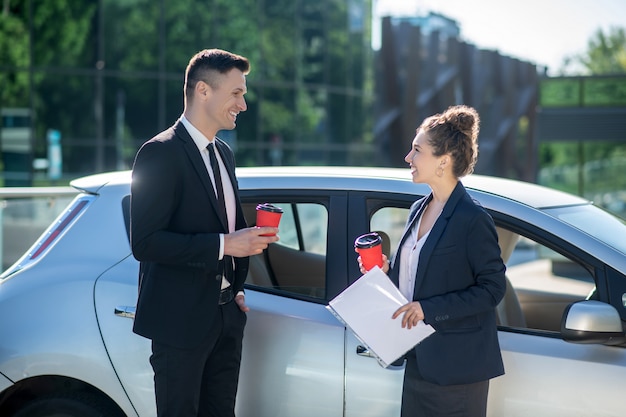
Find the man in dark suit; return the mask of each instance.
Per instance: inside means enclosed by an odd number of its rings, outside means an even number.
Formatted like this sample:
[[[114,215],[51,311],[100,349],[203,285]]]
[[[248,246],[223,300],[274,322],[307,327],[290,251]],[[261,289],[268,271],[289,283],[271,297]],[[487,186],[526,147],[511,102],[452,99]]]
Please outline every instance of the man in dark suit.
[[[235,128],[238,113],[246,110],[246,74],[250,71],[247,58],[221,50],[202,50],[191,58],[185,73],[185,108],[182,116],[174,125],[143,144],[136,156],[133,167],[131,189],[131,243],[133,254],[140,262],[139,293],[133,332],[153,340],[150,360],[154,373],[158,417],[233,416],[247,308],[242,288],[248,271],[248,256],[260,253],[271,243],[278,240],[276,227],[247,228],[239,199],[233,152],[228,145],[215,136],[219,130]]]

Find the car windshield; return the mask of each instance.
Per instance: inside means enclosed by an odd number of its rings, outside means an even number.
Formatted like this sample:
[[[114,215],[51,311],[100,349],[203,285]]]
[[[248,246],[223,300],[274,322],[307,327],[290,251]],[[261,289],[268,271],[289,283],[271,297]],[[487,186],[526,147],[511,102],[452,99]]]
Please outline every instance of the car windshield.
[[[581,205],[577,206],[573,206],[545,209],[545,211],[565,222],[585,232],[601,241],[625,254],[626,254],[626,239],[623,238],[626,236],[626,225],[624,221],[617,217],[593,205]]]

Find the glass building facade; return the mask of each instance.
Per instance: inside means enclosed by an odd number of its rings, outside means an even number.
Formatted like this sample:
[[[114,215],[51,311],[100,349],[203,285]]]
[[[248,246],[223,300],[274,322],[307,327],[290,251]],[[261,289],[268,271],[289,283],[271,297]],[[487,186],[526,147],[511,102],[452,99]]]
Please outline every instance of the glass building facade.
[[[235,149],[238,165],[334,165],[361,164],[371,158],[371,103],[372,99],[371,0],[132,0],[61,0],[52,2],[41,0],[8,0],[0,14],[0,107],[3,121],[0,142],[3,147],[2,169],[4,185],[30,185],[40,177],[62,181],[81,175],[131,167],[134,155],[141,143],[174,123],[182,113],[184,71],[190,57],[203,48],[222,48],[250,58],[252,69],[248,77],[247,111],[239,116],[237,130],[219,133]]]

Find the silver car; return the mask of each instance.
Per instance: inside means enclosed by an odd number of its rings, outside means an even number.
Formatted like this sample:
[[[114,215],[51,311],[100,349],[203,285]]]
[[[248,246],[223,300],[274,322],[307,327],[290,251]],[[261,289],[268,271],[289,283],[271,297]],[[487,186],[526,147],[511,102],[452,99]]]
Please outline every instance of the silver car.
[[[243,358],[236,410],[241,417],[399,416],[403,367],[383,368],[363,344],[325,308],[329,301],[360,277],[353,246],[355,236],[377,230],[384,238],[384,251],[392,257],[402,232],[410,204],[430,190],[424,185],[413,184],[406,169],[281,167],[238,169],[242,200],[249,224],[254,224],[256,204],[269,201],[285,210],[280,225],[281,240],[251,259],[246,295],[250,311],[244,339]],[[488,416],[623,416],[626,387],[626,356],[624,329],[626,318],[626,224],[582,198],[518,181],[472,175],[462,180],[472,196],[490,212],[496,222],[508,279],[507,295],[498,308],[499,334],[507,374],[491,381]],[[0,276],[0,416],[75,416],[155,416],[152,369],[149,364],[150,342],[131,331],[137,293],[138,265],[129,247],[129,171],[89,176],[71,183],[78,190],[77,196],[25,255]]]

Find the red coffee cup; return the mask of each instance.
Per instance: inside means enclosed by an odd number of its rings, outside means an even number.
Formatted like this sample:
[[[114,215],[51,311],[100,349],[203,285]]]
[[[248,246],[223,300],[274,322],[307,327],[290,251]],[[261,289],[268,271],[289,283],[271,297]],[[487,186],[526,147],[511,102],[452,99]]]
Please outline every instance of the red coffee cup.
[[[283,212],[282,208],[273,205],[269,203],[263,203],[256,206],[257,213],[256,220],[256,226],[261,227],[267,226],[274,227],[278,227],[280,222],[281,217]],[[261,236],[272,236],[275,234],[265,234]]]
[[[382,251],[382,238],[377,233],[373,232],[374,233],[365,234],[358,237],[355,241],[354,245],[361,258],[362,266],[368,271],[375,266],[378,266],[382,268],[383,264]]]

